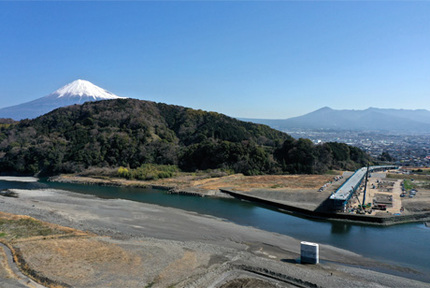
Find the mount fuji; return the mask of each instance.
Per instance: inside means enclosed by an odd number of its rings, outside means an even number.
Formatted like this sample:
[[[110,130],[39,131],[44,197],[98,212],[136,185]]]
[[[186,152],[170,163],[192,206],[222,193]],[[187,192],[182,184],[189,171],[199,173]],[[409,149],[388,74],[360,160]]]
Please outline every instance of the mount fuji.
[[[125,98],[127,97],[121,97],[114,94],[85,80],[78,79],[64,86],[52,93],[44,97],[32,101],[17,105],[3,108],[0,109],[0,118],[11,118],[15,120],[32,119],[47,113],[57,108],[77,104],[81,104],[85,102]]]

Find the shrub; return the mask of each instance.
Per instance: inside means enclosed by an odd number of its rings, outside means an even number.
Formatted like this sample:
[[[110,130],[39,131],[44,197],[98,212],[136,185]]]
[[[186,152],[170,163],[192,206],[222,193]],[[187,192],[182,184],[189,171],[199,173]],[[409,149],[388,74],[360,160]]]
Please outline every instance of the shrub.
[[[118,176],[120,177],[129,179],[131,175],[128,169],[121,166],[118,170]]]

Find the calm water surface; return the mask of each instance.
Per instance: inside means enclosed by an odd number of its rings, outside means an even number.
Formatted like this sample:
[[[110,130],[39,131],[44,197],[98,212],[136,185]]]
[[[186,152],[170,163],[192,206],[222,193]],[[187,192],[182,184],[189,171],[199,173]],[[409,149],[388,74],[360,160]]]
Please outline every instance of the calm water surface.
[[[28,183],[0,181],[0,189],[10,188],[27,189],[53,188],[66,190],[79,193],[90,194],[105,198],[119,198],[177,208],[218,217],[241,225],[257,227],[264,230],[284,234],[302,240],[327,244],[352,251],[371,258],[410,266],[430,274],[430,228],[425,227],[423,223],[406,224],[387,227],[381,227],[312,220],[289,215],[269,208],[234,199],[203,198],[190,196],[172,195],[160,190],[133,188],[91,186],[72,184],[38,182],[34,183]]]

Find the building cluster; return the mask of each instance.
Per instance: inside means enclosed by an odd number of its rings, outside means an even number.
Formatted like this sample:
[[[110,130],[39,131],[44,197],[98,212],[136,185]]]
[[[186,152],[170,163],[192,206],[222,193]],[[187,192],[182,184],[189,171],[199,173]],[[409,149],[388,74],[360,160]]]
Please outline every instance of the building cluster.
[[[304,130],[298,130],[296,131],[288,131],[287,133],[296,138],[308,138],[316,144],[327,142],[336,142],[345,143],[349,145],[355,146],[365,151],[375,158],[379,158],[383,152],[387,152],[394,160],[397,165],[419,167],[426,167],[430,166],[430,134],[416,135],[390,134],[381,132],[363,131],[348,131],[320,130],[316,131]]]

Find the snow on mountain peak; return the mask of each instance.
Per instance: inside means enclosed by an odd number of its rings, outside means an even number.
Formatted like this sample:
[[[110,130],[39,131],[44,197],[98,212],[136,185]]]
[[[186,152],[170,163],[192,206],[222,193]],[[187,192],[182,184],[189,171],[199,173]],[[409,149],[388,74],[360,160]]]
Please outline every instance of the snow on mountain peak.
[[[86,80],[78,79],[66,85],[52,93],[51,95],[56,96],[56,98],[76,97],[79,96],[80,98],[84,97],[91,98],[94,100],[99,100],[114,99],[125,98],[116,95],[102,88],[97,86]]]

